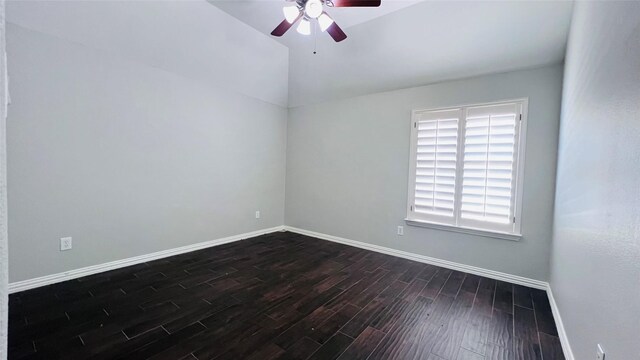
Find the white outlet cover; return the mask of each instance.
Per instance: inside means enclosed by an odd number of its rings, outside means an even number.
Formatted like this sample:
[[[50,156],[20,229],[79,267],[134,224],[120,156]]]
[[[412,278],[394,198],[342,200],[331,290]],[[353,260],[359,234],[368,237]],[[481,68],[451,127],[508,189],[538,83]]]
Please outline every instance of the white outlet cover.
[[[60,239],[60,251],[64,251],[72,249],[72,237],[64,237]]]
[[[260,211],[256,211],[255,214],[255,218],[258,219],[260,218]]]
[[[400,236],[404,235],[403,226],[398,226],[397,229],[397,235],[401,235]]]

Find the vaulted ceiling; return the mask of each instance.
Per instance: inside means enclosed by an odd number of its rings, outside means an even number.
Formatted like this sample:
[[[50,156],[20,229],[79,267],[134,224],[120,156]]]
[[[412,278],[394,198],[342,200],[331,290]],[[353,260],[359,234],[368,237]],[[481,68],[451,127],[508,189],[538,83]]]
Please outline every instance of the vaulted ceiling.
[[[282,0],[137,1],[133,2],[97,1],[11,1],[8,6],[8,20],[23,27],[44,32],[141,61],[191,78],[205,80],[224,89],[238,91],[278,105],[291,107],[377,92],[423,85],[435,82],[559,63],[564,57],[573,3],[561,1],[416,1],[383,0],[380,8],[333,8],[328,10],[349,36],[344,42],[336,43],[325,33],[305,37],[292,29],[280,39],[268,35],[283,18],[282,7],[291,4]],[[252,58],[251,62],[244,61],[249,53]],[[243,71],[233,71],[240,64]],[[230,44],[228,49],[220,44]]]
[[[207,0],[212,4],[263,33],[268,34],[272,31],[275,26],[283,20],[283,15],[282,10],[283,6],[289,6],[293,3],[283,0]],[[419,0],[387,0],[382,2],[381,6],[376,8],[361,7],[357,8],[334,8],[326,10],[339,25],[344,29],[369,21],[420,2]],[[295,33],[295,27],[290,34],[276,39],[286,45],[290,46],[300,43],[299,38]]]
[[[306,36],[298,34],[293,27],[283,38],[273,38],[289,47],[289,107],[339,98],[419,85],[446,80],[534,67],[560,62],[564,59],[573,3],[568,1],[413,1],[383,0],[381,8],[335,8],[328,10],[338,24],[342,26],[349,37],[341,43],[336,43],[326,34]],[[265,0],[231,1],[208,0],[214,5],[268,36],[270,32],[282,19],[282,7],[291,4],[284,1]]]

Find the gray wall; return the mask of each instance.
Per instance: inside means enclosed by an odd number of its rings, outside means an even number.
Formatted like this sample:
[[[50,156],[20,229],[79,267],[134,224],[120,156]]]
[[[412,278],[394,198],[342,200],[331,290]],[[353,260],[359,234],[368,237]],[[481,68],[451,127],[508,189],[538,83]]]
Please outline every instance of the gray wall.
[[[640,86],[640,2],[577,2],[570,35],[566,64],[561,122],[550,283],[576,359],[594,359],[598,342],[602,344],[607,352],[607,359],[618,360],[640,359]]]
[[[420,254],[540,280],[548,280],[548,271],[562,73],[562,65],[536,69],[492,75],[352,98],[290,109],[288,125],[286,208],[285,221],[287,225]],[[529,97],[529,111],[522,226],[523,240],[516,242],[409,226],[405,224],[409,157],[410,115],[412,109],[450,106],[515,98]],[[401,237],[396,235],[397,225],[405,225],[405,234]]]
[[[280,225],[284,223],[284,194],[287,109],[236,91],[224,81],[216,82],[207,78],[196,79],[144,62],[137,56],[126,56],[112,48],[96,48],[9,22],[7,32],[12,102],[8,125],[8,158],[10,278],[12,282]],[[251,29],[257,35],[247,41],[268,42],[241,63],[260,63],[260,56],[280,56],[287,49]],[[222,39],[216,45],[222,57],[226,50],[234,51],[234,39]],[[73,236],[73,250],[59,252],[59,237]],[[254,210],[261,210],[262,219],[255,219]],[[210,4],[203,4],[214,11],[221,12]],[[277,70],[269,76],[278,76]]]
[[[7,101],[6,86],[6,60],[4,55],[5,51],[5,4],[4,0],[0,0],[0,359],[5,359],[7,355],[8,298],[8,266],[7,235],[6,168],[6,105]]]

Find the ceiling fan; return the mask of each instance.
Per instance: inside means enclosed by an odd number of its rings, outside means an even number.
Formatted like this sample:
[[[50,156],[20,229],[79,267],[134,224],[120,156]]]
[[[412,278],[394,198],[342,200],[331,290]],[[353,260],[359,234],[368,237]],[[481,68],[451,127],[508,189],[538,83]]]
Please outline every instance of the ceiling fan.
[[[310,35],[311,31],[311,21],[317,20],[321,31],[326,32],[338,43],[348,37],[344,32],[324,10],[324,6],[331,7],[377,7],[381,5],[381,0],[295,0],[295,5],[283,7],[283,11],[285,19],[271,32],[271,35],[279,37],[286,33],[299,19],[300,21],[297,27],[297,32],[304,35]]]

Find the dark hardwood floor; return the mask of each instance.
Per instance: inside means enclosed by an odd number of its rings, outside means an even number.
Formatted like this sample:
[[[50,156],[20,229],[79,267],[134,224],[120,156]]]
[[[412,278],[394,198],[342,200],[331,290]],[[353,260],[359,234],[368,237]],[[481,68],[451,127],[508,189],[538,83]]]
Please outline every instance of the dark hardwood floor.
[[[399,359],[459,360],[464,359],[564,359],[546,292],[290,233],[276,233],[10,295],[9,359]]]

